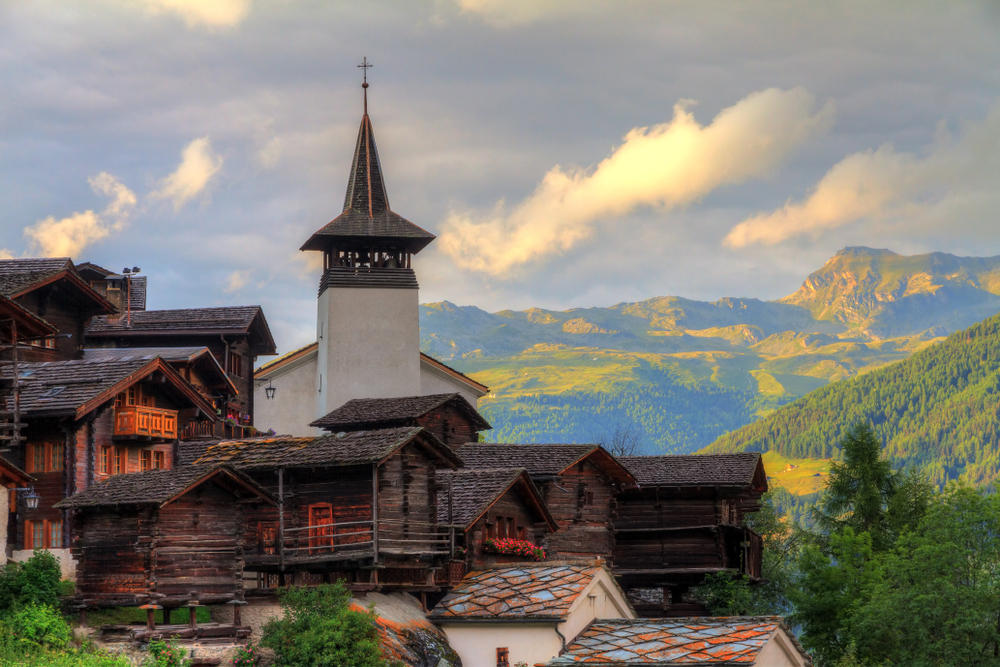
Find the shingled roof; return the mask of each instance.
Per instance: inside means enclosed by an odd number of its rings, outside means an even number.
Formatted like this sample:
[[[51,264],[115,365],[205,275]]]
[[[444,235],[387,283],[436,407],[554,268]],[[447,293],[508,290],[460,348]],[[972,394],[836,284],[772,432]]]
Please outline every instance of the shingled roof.
[[[458,447],[457,451],[468,468],[511,468],[524,467],[535,480],[543,480],[553,478],[582,460],[589,458],[617,482],[630,487],[635,483],[631,474],[613,457],[599,445],[593,444],[518,444],[496,443],[467,443]]]
[[[83,350],[83,359],[87,361],[127,360],[150,360],[158,357],[171,364],[191,364],[196,362],[203,368],[207,367],[221,384],[228,387],[233,394],[237,394],[238,390],[232,380],[209,349],[203,346],[188,346],[186,347],[134,347],[112,348],[87,348]]]
[[[431,450],[442,460],[452,467],[457,467],[462,462],[450,449],[431,434],[420,427],[398,427],[315,437],[282,436],[222,441],[207,447],[202,455],[195,460],[195,464],[228,464],[241,469],[264,468],[325,466],[338,467],[381,462],[401,447],[414,441]]]
[[[86,332],[88,338],[121,336],[125,335],[164,336],[215,334],[245,334],[256,337],[257,354],[275,354],[275,345],[261,307],[256,305],[246,306],[227,306],[183,309],[135,311],[131,315],[131,321],[122,315],[105,316],[93,318]]]
[[[415,425],[415,420],[449,403],[464,413],[475,425],[477,431],[492,429],[487,421],[458,393],[391,398],[372,398],[352,399],[309,425],[330,431],[353,430],[374,426]]]
[[[560,619],[566,616],[573,604],[603,567],[596,565],[525,563],[511,566],[469,572],[434,608],[427,617],[437,621],[485,619]]]
[[[590,667],[616,667],[646,665],[747,665],[754,664],[765,645],[783,631],[804,662],[808,663],[808,658],[785,628],[780,617],[695,617],[685,618],[596,620],[565,648],[561,655],[551,660],[547,665],[558,666],[584,664]]]
[[[106,359],[94,361],[80,360],[22,363],[18,367],[20,382],[20,410],[27,415],[71,415],[78,418],[113,398],[128,387],[156,372],[161,372],[175,392],[182,395],[206,414],[214,417],[214,408],[172,368],[159,358],[139,359],[126,360]],[[0,371],[0,377],[11,378],[12,364],[5,364]],[[8,409],[12,409],[12,397],[7,397]]]
[[[127,474],[115,475],[55,504],[54,508],[78,508],[112,505],[139,504],[150,504],[165,505],[198,486],[212,479],[224,480],[225,484],[231,488],[239,487],[250,493],[273,503],[271,496],[250,478],[227,466],[204,465],[200,466],[183,466],[172,469],[159,469]]]
[[[556,530],[558,526],[548,510],[537,488],[523,468],[509,469],[466,469],[451,470],[440,470],[435,473],[439,488],[437,507],[437,519],[440,524],[459,526],[467,530],[500,499],[515,487],[519,487],[525,495],[527,501],[552,530]]]
[[[14,321],[17,326],[18,339],[31,338],[39,338],[56,334],[57,328],[42,318],[29,311],[8,297],[0,295],[0,319]],[[5,324],[2,334],[5,338],[10,334],[9,330]]]
[[[316,232],[302,245],[301,250],[325,250],[332,245],[342,249],[370,249],[373,243],[403,248],[410,252],[418,252],[436,237],[432,234],[399,215],[390,209],[371,121],[367,111],[366,102],[351,166],[342,213]]]
[[[632,473],[640,486],[736,486],[747,487],[766,483],[763,473],[761,455],[757,453],[735,453],[727,454],[648,456],[619,457],[619,461]]]
[[[0,260],[0,295],[16,298],[45,285],[62,280],[76,290],[85,299],[95,305],[98,312],[111,313],[115,312],[115,307],[85,282],[76,271],[71,259],[65,258],[24,258]]]

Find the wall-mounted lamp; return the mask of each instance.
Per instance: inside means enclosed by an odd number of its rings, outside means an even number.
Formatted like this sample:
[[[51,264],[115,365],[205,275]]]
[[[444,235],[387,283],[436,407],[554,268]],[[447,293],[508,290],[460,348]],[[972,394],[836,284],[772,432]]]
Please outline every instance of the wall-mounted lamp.
[[[272,386],[270,378],[267,386],[264,390],[266,399],[270,400],[273,399],[277,388]]]
[[[13,490],[18,493],[18,497],[22,499],[27,510],[34,510],[38,508],[39,500],[39,496],[34,491],[33,487],[28,487],[24,488],[17,488]]]

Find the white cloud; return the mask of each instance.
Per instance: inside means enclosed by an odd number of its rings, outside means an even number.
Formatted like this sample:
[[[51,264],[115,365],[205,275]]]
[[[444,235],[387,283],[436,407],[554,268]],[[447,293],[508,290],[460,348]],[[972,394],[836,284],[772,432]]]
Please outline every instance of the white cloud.
[[[455,0],[461,13],[475,16],[496,27],[507,27],[532,23],[545,18],[554,18],[581,11],[593,4],[587,0]]]
[[[172,13],[182,18],[189,27],[201,26],[211,28],[229,28],[239,24],[246,18],[250,9],[250,0],[145,0],[144,5],[147,10],[154,14]]]
[[[227,277],[226,284],[224,291],[227,293],[231,293],[239,291],[248,284],[250,277],[250,271],[246,270],[234,270]]]
[[[221,157],[213,153],[208,137],[201,137],[190,142],[183,150],[181,163],[175,171],[161,181],[159,187],[149,195],[155,199],[172,199],[175,211],[203,191],[210,181],[221,168],[223,161]]]
[[[996,104],[983,122],[969,126],[957,141],[942,132],[924,156],[897,151],[890,145],[848,155],[827,172],[804,201],[787,203],[779,209],[747,218],[733,228],[723,242],[733,248],[754,244],[776,244],[796,236],[814,235],[861,220],[875,222],[893,219],[918,220],[932,215],[944,224],[954,225],[970,222],[969,218],[995,216],[999,199],[996,179],[1000,166],[1000,104]]]
[[[480,216],[452,212],[445,221],[438,245],[462,267],[502,276],[515,267],[551,254],[563,252],[592,235],[597,224],[610,222],[642,206],[668,209],[695,201],[718,187],[768,175],[794,149],[829,126],[833,113],[829,104],[817,110],[814,97],[802,88],[787,90],[769,89],[753,93],[718,114],[709,125],[700,125],[689,110],[689,101],[675,104],[673,120],[649,127],[633,128],[609,156],[592,168],[551,168],[532,194],[512,208],[500,200],[490,212]]]
[[[68,217],[57,219],[51,216],[24,228],[24,234],[29,242],[29,254],[39,256],[76,257],[87,246],[106,237],[112,233],[124,229],[137,201],[134,193],[106,171],[88,180],[95,193],[112,198],[104,210],[99,213],[89,210],[74,213]]]

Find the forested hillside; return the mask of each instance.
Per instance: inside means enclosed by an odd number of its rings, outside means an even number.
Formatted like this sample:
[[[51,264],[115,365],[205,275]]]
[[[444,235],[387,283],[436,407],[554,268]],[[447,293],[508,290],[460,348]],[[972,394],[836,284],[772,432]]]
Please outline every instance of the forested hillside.
[[[1000,311],[1000,258],[964,258],[942,253],[908,256],[867,248],[845,248],[810,275],[794,293],[775,302],[749,298],[724,298],[710,303],[672,296],[616,305],[560,311],[540,309],[492,312],[445,302],[421,305],[421,349],[487,384],[493,390],[479,405],[496,429],[489,437],[507,441],[599,440],[615,429],[633,432],[643,452],[689,452],[705,447],[721,435],[749,423],[818,388],[906,358],[943,337]]]
[[[979,485],[1000,477],[1000,316],[994,316],[904,360],[858,377],[833,383],[791,403],[760,420],[719,438],[707,450],[712,451],[757,451],[772,450],[791,457],[835,457],[835,446],[850,425],[860,420],[870,421],[886,444],[885,451],[888,456],[925,470],[935,484],[959,477]]]

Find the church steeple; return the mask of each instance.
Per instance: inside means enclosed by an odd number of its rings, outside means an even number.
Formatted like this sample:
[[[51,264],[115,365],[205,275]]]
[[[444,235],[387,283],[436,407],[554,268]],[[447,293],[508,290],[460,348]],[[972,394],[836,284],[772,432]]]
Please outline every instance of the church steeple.
[[[434,239],[433,235],[390,209],[374,135],[372,123],[367,110],[367,79],[363,81],[364,109],[348,180],[343,212],[312,235],[300,249],[323,251],[328,255],[327,267],[344,265],[357,266],[359,262],[373,266],[382,264],[381,254],[397,255],[396,260],[381,268],[408,268],[410,254],[417,253]],[[366,59],[361,66],[370,67]]]

